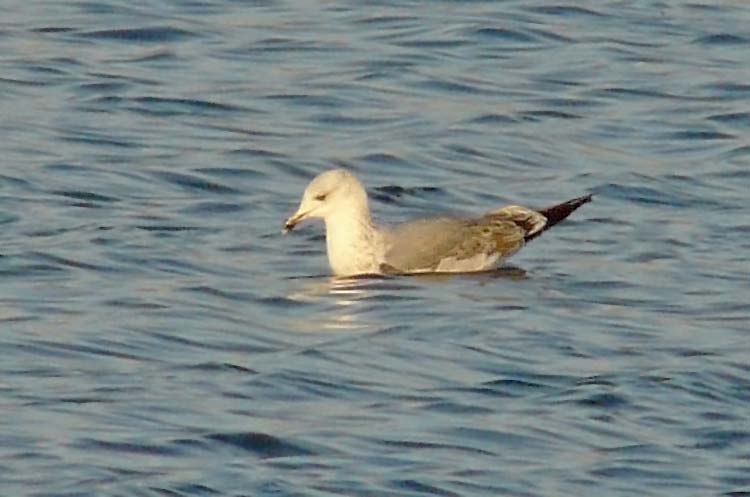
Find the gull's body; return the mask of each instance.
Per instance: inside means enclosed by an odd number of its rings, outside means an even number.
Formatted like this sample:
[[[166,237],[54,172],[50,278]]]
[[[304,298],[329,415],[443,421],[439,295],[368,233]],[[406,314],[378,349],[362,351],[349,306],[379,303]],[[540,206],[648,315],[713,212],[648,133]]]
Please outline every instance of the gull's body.
[[[498,267],[502,262],[522,248],[525,243],[564,219],[574,210],[591,199],[590,195],[538,211],[518,206],[507,206],[487,213],[475,218],[431,218],[418,220],[387,228],[377,227],[372,220],[365,190],[354,175],[343,169],[334,169],[321,174],[312,181],[305,191],[299,209],[285,224],[285,231],[293,229],[296,224],[306,218],[319,217],[325,221],[328,259],[333,273],[338,276],[349,276],[362,274],[484,271]]]

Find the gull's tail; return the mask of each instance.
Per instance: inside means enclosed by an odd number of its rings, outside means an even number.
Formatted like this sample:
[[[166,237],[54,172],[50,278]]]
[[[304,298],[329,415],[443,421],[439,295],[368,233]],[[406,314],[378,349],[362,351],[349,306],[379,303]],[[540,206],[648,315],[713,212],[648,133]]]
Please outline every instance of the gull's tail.
[[[545,217],[548,220],[542,229],[532,233],[524,239],[526,242],[538,236],[543,232],[567,218],[570,214],[582,205],[591,201],[593,196],[590,194],[585,196],[579,197],[560,204],[556,205],[537,211]]]

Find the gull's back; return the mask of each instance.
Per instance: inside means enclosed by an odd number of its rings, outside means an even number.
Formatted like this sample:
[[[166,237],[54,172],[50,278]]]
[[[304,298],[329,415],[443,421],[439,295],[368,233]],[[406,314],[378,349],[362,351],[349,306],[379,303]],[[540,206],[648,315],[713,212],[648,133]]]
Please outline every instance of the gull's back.
[[[452,218],[440,218],[422,219],[402,224],[385,231],[384,240],[386,245],[385,262],[388,268],[400,272],[425,272],[429,271],[452,272],[463,272],[493,269],[503,260],[519,250],[529,234],[542,229],[546,220],[542,215],[534,211],[516,206],[509,206],[486,214],[482,217],[470,219]]]
[[[463,220],[451,218],[432,218],[412,221],[384,230],[384,238],[386,246],[385,261],[387,265],[396,270],[402,272],[434,271],[442,259],[460,244],[461,240],[468,232],[468,226]]]

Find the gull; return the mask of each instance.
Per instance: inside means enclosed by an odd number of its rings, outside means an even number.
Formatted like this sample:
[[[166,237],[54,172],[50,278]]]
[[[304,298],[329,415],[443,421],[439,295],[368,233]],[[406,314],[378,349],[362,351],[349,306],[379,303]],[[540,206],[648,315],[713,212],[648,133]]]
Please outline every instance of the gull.
[[[338,277],[365,275],[488,271],[496,268],[528,242],[566,218],[577,208],[591,200],[590,194],[538,211],[515,205],[506,206],[472,218],[442,217],[420,219],[389,227],[379,227],[372,220],[366,191],[358,179],[346,169],[334,169],[319,174],[305,189],[299,208],[284,224],[284,233],[291,231],[304,219],[321,218],[325,221],[327,253],[332,272]]]

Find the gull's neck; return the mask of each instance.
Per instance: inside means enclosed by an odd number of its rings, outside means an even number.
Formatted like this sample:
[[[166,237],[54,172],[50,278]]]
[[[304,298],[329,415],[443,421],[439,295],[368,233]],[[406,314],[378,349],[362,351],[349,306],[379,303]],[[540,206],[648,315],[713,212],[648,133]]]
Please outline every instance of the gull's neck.
[[[382,236],[373,223],[368,206],[365,202],[364,205],[350,205],[345,208],[338,209],[331,213],[325,218],[327,251],[330,265],[335,275],[340,276],[380,272],[380,265],[383,261],[383,249]]]

